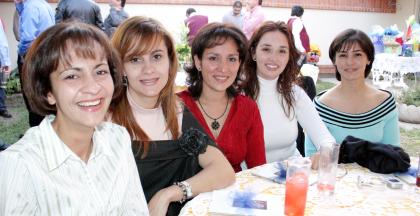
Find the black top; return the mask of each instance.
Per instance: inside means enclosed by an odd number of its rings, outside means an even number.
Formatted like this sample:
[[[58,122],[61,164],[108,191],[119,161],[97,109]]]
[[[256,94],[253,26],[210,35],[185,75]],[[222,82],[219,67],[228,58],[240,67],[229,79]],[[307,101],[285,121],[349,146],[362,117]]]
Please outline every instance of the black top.
[[[193,176],[202,170],[199,164],[198,156],[205,152],[208,144],[215,146],[211,138],[204,133],[202,128],[199,123],[188,109],[184,108],[182,124],[182,134],[180,138],[175,140],[169,140],[153,141],[150,143],[149,150],[146,157],[141,159],[143,150],[139,145],[138,141],[133,141],[132,145],[140,178],[147,202],[161,189],[171,186],[175,182],[180,182]],[[168,208],[167,215],[178,215],[183,206],[178,202],[172,202]]]

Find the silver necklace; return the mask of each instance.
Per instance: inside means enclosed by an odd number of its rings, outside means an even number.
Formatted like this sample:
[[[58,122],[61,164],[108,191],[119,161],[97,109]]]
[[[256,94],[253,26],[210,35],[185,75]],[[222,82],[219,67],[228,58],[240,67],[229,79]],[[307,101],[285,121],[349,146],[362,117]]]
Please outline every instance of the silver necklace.
[[[214,130],[215,130],[219,129],[220,125],[221,124],[217,121],[224,116],[227,110],[228,105],[229,101],[229,98],[227,101],[225,109],[221,116],[217,117],[219,118],[214,118],[207,114],[207,113],[204,109],[199,99],[198,98],[198,102],[205,115],[212,120],[213,120],[211,124],[211,128]]]

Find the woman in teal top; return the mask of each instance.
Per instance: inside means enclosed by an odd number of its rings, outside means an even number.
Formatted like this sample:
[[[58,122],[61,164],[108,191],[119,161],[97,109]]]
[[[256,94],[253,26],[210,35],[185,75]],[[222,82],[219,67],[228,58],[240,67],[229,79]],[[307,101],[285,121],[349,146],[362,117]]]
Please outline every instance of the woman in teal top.
[[[345,137],[349,135],[369,141],[400,146],[400,136],[398,124],[398,115],[395,100],[391,93],[387,91],[377,89],[367,84],[365,78],[369,75],[374,59],[374,48],[372,43],[368,36],[362,31],[353,29],[347,29],[338,35],[331,44],[329,50],[329,56],[336,69],[335,73],[337,80],[341,81],[339,84],[331,89],[321,93],[316,97],[315,102],[316,108],[327,127],[338,143],[341,143]],[[305,140],[305,156],[310,156],[317,151],[308,136]]]

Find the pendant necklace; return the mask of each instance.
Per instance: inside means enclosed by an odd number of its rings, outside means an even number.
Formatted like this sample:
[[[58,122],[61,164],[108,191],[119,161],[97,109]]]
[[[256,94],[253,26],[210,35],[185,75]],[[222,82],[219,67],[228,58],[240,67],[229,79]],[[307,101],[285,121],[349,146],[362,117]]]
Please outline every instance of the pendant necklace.
[[[225,109],[221,116],[220,116],[217,118],[213,118],[209,115],[207,113],[204,109],[201,103],[200,104],[200,100],[198,98],[198,102],[205,115],[212,120],[214,121],[211,123],[211,127],[214,131],[215,130],[219,129],[220,125],[221,124],[217,121],[224,116],[227,110],[228,105],[229,101],[229,98],[227,101]]]

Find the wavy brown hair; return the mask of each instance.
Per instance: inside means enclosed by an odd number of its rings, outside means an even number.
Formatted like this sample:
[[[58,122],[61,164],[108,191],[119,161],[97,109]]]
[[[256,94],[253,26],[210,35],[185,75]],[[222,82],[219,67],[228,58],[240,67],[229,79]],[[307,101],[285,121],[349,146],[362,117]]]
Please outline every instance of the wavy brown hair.
[[[170,62],[168,81],[160,93],[155,107],[162,106],[163,113],[167,124],[166,130],[169,130],[174,138],[179,138],[179,128],[177,114],[176,96],[174,92],[174,82],[178,66],[178,62],[173,40],[168,31],[156,20],[146,17],[136,16],[128,19],[118,27],[112,38],[112,43],[119,53],[123,63],[129,61],[132,57],[142,55],[149,52],[163,40],[166,46]],[[142,158],[146,157],[149,147],[150,139],[147,134],[143,131],[139,124],[135,119],[130,105],[128,101],[127,94],[122,94],[118,101],[117,106],[109,108],[112,115],[112,120],[116,123],[126,127],[132,139],[138,141],[139,144],[138,149],[143,148]],[[127,91],[127,86],[124,90]]]
[[[247,44],[247,40],[245,36],[242,31],[232,25],[228,24],[216,23],[211,23],[200,29],[200,30],[194,39],[192,43],[191,52],[192,64],[184,67],[185,70],[188,76],[187,80],[188,90],[194,99],[198,99],[202,93],[203,83],[203,78],[201,72],[197,68],[195,64],[194,56],[198,57],[201,61],[205,50],[224,44],[228,39],[232,39],[237,46],[238,51],[239,55],[240,65],[239,70],[235,79],[231,86],[226,89],[227,94],[229,98],[236,96],[240,91],[240,85],[241,79],[243,72],[243,65],[245,61],[246,56]]]
[[[283,72],[279,76],[277,83],[277,90],[283,97],[286,103],[283,103],[283,108],[286,115],[290,117],[293,110],[294,99],[292,89],[293,85],[296,81],[299,73],[297,62],[299,55],[294,44],[293,36],[286,23],[281,21],[276,22],[272,21],[266,21],[255,31],[250,40],[247,55],[246,61],[244,65],[245,75],[245,80],[243,84],[244,93],[255,100],[258,98],[260,92],[260,88],[257,76],[257,62],[253,60],[253,55],[255,54],[257,46],[264,34],[269,32],[278,31],[286,36],[289,47],[289,60]]]

